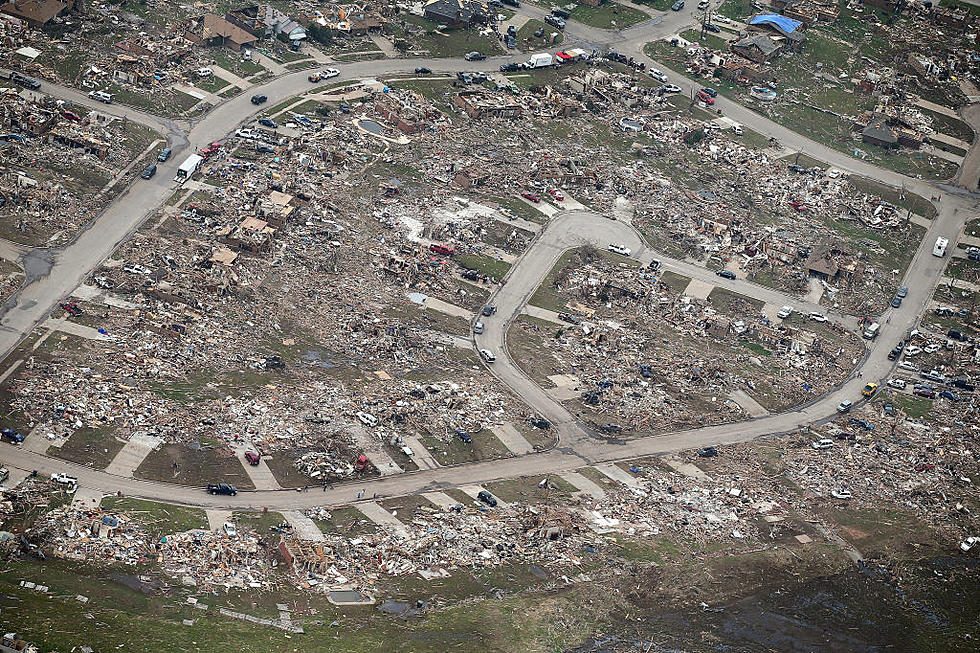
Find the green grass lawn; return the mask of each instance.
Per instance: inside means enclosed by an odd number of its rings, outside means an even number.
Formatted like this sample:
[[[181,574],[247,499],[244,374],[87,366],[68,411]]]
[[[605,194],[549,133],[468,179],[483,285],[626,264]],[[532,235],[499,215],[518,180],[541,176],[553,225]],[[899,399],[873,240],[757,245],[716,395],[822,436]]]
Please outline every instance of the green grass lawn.
[[[104,427],[99,429],[85,428],[75,431],[68,440],[60,447],[50,447],[47,453],[52,456],[92,467],[96,469],[104,469],[122,448],[124,444],[113,436],[110,428]]]
[[[745,314],[752,315],[760,313],[765,303],[719,287],[715,287],[709,294],[709,300],[712,307],[722,312],[735,316]]]
[[[238,525],[251,528],[255,530],[261,535],[270,532],[271,529],[276,527],[285,520],[281,513],[273,511],[234,511],[232,515],[232,521]]]
[[[206,78],[195,80],[194,85],[195,87],[204,91],[212,93],[217,93],[226,88],[229,84],[229,82],[215,75],[211,76]]]
[[[415,24],[423,29],[423,33],[409,37],[417,46],[408,52],[412,54],[422,51],[426,51],[430,57],[461,57],[469,52],[476,51],[487,55],[500,54],[501,48],[496,39],[481,35],[475,28],[456,30],[450,29],[440,30],[438,24],[418,16],[403,14],[398,19]]]
[[[975,137],[973,129],[966,123],[959,119],[921,107],[916,107],[921,112],[934,120],[933,128],[938,131],[949,136],[955,137],[968,143],[972,143]]]
[[[466,254],[455,257],[458,263],[465,268],[476,270],[497,280],[502,279],[510,269],[511,265],[507,262],[498,260],[486,255],[480,254]]]
[[[551,47],[553,45],[550,38],[551,34],[557,31],[558,37],[554,45],[560,44],[564,39],[564,34],[555,28],[536,19],[529,19],[517,32],[516,41],[518,48],[528,51]],[[542,37],[534,37],[539,28],[544,30]]]
[[[702,38],[700,30],[686,30],[679,35],[689,41],[699,43],[706,46],[726,53],[730,47],[728,41],[713,34],[707,31]]]
[[[454,435],[451,440],[426,432],[422,433],[419,438],[423,445],[441,466],[500,458],[508,455],[508,450],[498,438],[490,430],[484,429],[477,432],[470,432],[472,443],[465,443]]]
[[[206,53],[214,60],[215,64],[228,71],[242,78],[247,78],[265,71],[264,67],[252,61],[243,59],[235,53],[224,48],[209,48]]]
[[[596,7],[579,4],[570,12],[570,18],[575,21],[598,28],[607,29],[613,28],[622,29],[651,18],[648,14],[640,10],[610,1]]]

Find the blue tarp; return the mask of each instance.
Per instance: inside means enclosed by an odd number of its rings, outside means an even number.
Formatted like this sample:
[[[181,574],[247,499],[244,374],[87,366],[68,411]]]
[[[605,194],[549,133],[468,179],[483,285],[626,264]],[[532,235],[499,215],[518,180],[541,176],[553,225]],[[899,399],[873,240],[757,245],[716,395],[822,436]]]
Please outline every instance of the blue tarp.
[[[771,24],[785,34],[789,34],[795,31],[803,22],[778,14],[765,14],[753,17],[748,24],[755,25]]]

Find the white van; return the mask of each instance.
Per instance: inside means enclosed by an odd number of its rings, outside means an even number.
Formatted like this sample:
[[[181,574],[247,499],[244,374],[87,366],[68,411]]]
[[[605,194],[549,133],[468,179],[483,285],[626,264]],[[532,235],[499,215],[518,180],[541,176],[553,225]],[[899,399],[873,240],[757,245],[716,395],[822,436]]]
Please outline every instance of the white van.
[[[948,239],[942,236],[938,237],[933,251],[933,255],[939,257],[944,257],[949,243]]]
[[[880,324],[876,322],[872,322],[862,333],[863,337],[870,340],[875,338],[877,336],[880,329]]]
[[[88,97],[95,100],[108,104],[111,104],[113,101],[113,96],[110,94],[103,91],[91,91],[88,93]]]

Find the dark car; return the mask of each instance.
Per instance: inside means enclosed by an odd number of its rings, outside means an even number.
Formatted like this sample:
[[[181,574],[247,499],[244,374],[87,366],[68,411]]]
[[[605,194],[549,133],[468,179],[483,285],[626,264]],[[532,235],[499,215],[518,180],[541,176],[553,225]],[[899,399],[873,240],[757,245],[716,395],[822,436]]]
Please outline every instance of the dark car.
[[[939,393],[939,397],[947,399],[954,402],[958,402],[960,400],[959,396],[952,392],[948,390],[944,390]]]
[[[540,417],[531,417],[530,420],[531,425],[537,428],[545,430],[550,428],[551,424],[548,420]]]
[[[918,386],[913,390],[913,394],[923,397],[932,399],[936,398],[936,392],[931,388],[922,386]]]
[[[256,94],[251,97],[251,103],[254,105],[258,105],[264,103],[268,100],[267,96],[262,94]]]
[[[644,363],[639,366],[640,375],[644,378],[650,378],[652,374],[651,369],[651,365]]]
[[[246,451],[244,455],[245,459],[250,465],[255,466],[259,465],[261,459],[258,453],[251,451]]]
[[[874,424],[866,420],[852,417],[850,418],[850,422],[865,429],[865,430],[872,431],[874,430]]]
[[[720,33],[721,31],[720,27],[712,23],[708,23],[704,25],[705,30],[715,33]]]
[[[951,339],[965,342],[969,340],[968,336],[959,330],[952,329],[948,331],[947,336]]]
[[[275,149],[271,146],[266,144],[260,143],[256,143],[255,148],[257,152],[262,153],[274,153]]]
[[[968,379],[962,378],[955,378],[949,381],[949,385],[960,389],[966,391],[973,391],[975,387]]]
[[[893,404],[889,402],[884,404],[883,408],[886,415],[892,415],[894,412],[894,406]]]
[[[888,360],[896,360],[902,352],[902,348],[896,347],[891,350],[887,356]]]
[[[716,271],[716,275],[730,280],[735,280],[736,276],[734,272],[726,269],[721,269]]]
[[[563,321],[572,324],[579,324],[581,321],[581,319],[574,315],[567,313],[559,313],[558,318]]]
[[[168,161],[172,154],[171,148],[164,148],[158,155],[157,159],[159,162],[163,162]]]
[[[892,307],[897,308],[901,306],[902,302],[902,298],[897,295],[892,299],[891,305]]]
[[[427,67],[418,67],[414,69],[415,74],[422,75],[427,75],[432,73],[432,70]]]
[[[208,493],[212,495],[224,495],[233,496],[237,495],[237,489],[235,486],[225,483],[220,483],[218,484],[208,484],[207,489]]]
[[[560,30],[564,29],[566,24],[564,19],[554,16],[549,15],[544,17],[543,20],[545,23],[550,25]]]
[[[714,457],[718,456],[718,452],[716,448],[712,446],[708,446],[697,450],[698,456],[703,457]]]
[[[465,431],[457,429],[456,431],[456,435],[462,442],[467,444],[472,443],[472,438],[470,434]]]
[[[622,426],[618,424],[614,423],[606,423],[599,426],[599,430],[604,433],[608,433],[613,434],[622,432]]]
[[[564,19],[570,18],[570,13],[566,10],[557,8],[553,8],[551,11],[552,15]]]
[[[714,98],[718,96],[718,92],[716,89],[708,87],[704,87],[699,90],[704,93],[709,97]]]
[[[258,124],[273,129],[277,129],[278,125],[273,119],[265,117],[258,119]]]
[[[500,66],[500,72],[513,72],[521,70],[520,65],[515,63],[505,63]]]
[[[15,430],[8,428],[4,428],[0,433],[0,439],[5,440],[14,444],[20,444],[25,440],[24,436]]]
[[[519,8],[521,5],[519,0],[502,0],[503,4],[510,6]]]
[[[472,51],[464,55],[464,59],[468,61],[480,61],[486,59],[487,57],[486,55],[480,52],[476,51]]]
[[[496,507],[498,502],[490,493],[485,490],[482,490],[477,494],[477,498],[484,503],[491,507]]]
[[[487,317],[493,315],[496,311],[496,306],[488,304],[484,306],[481,312],[482,315]]]
[[[142,171],[140,176],[144,179],[150,179],[155,175],[157,171],[157,167],[155,164],[151,164]]]
[[[676,11],[681,11],[684,7],[684,1],[682,0],[678,0],[671,6],[671,10]]]
[[[31,89],[37,90],[41,87],[41,83],[34,78],[16,72],[11,74],[10,79],[13,82]]]

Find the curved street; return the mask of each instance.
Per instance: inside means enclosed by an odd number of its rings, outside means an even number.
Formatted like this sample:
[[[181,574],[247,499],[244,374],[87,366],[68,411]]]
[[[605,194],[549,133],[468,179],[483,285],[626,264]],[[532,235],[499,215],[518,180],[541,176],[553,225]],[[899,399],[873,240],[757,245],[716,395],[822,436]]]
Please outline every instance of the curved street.
[[[976,214],[976,195],[911,178],[853,158],[789,130],[732,101],[719,97],[717,107],[726,115],[759,132],[840,169],[910,190],[926,197],[944,193],[937,217],[932,221],[906,273],[910,292],[902,305],[881,315],[881,332],[858,369],[861,373],[806,407],[756,419],[611,443],[588,432],[566,409],[518,368],[507,354],[507,329],[565,251],[589,243],[604,248],[610,243],[624,244],[644,264],[657,257],[668,270],[771,303],[787,303],[807,312],[826,309],[744,280],[726,281],[702,266],[668,258],[650,249],[629,225],[585,210],[569,210],[553,217],[513,266],[492,300],[499,313],[484,320],[487,329],[473,341],[476,347],[493,350],[497,358],[490,371],[531,408],[551,421],[559,434],[559,446],[546,452],[358,481],[356,490],[385,497],[519,476],[552,473],[591,464],[742,441],[796,430],[799,426],[831,418],[841,399],[856,400],[865,381],[885,379],[895,365],[885,357],[890,347],[914,325],[932,297],[947,260],[931,256],[932,244],[941,235],[954,242],[966,220]],[[283,75],[223,102],[190,126],[114,105],[98,109],[143,123],[165,134],[175,154],[154,179],[129,186],[73,243],[54,253],[50,273],[31,281],[4,308],[0,326],[0,351],[8,355],[88,274],[103,261],[174,192],[173,172],[189,151],[225,136],[261,111],[248,100],[253,93],[265,93],[272,102],[309,91],[308,70]],[[209,496],[198,488],[127,478],[5,445],[0,452],[6,466],[49,473],[66,471],[77,477],[82,487],[167,502],[216,507],[265,507],[276,510],[352,502],[354,485],[301,493],[291,490],[242,491],[237,497]],[[669,12],[618,33],[586,27],[569,20],[565,45],[613,46],[640,61],[652,63],[642,52],[643,44],[677,32],[694,20],[684,12]],[[387,59],[335,65],[348,80],[391,75],[424,65],[438,72],[491,70],[518,57],[506,56],[473,63],[457,59]],[[86,106],[91,103],[81,92],[45,85],[45,92]],[[675,74],[671,80],[688,92],[695,84]],[[853,330],[855,321],[836,314],[829,317]],[[540,8],[524,6],[520,11],[536,18]]]

